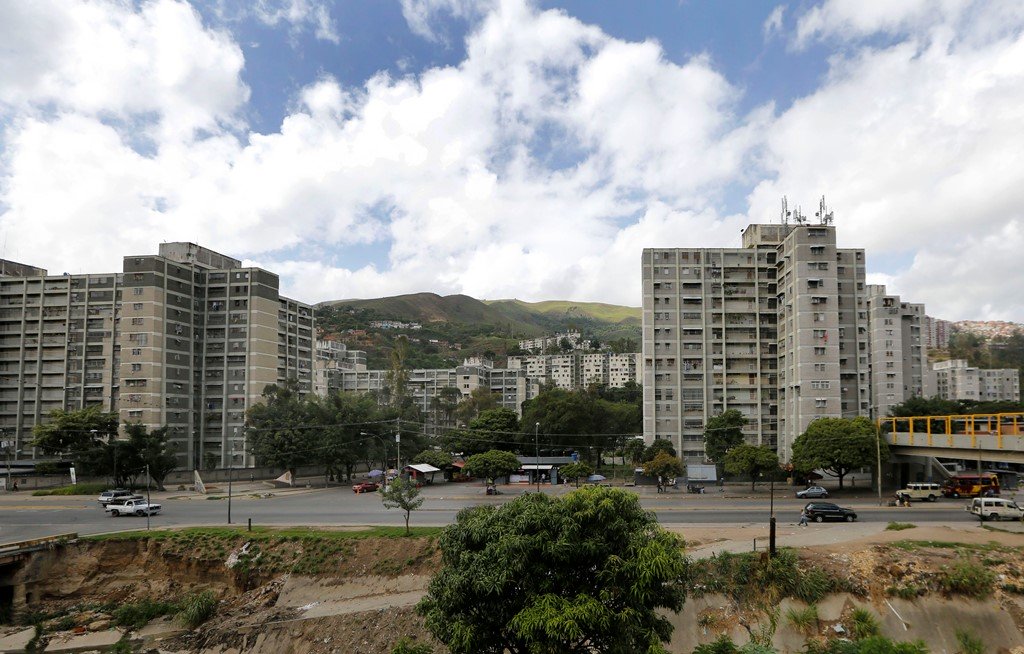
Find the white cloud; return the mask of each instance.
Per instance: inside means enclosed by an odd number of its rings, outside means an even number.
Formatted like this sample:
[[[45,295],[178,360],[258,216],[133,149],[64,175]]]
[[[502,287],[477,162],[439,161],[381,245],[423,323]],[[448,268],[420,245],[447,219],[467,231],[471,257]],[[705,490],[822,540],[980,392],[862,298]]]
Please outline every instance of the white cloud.
[[[123,255],[153,251],[159,241],[188,239],[280,272],[285,291],[307,301],[426,290],[486,297],[557,298],[639,304],[639,250],[654,246],[735,246],[745,222],[775,219],[780,195],[806,203],[827,192],[845,245],[867,248],[870,277],[946,318],[994,316],[1024,318],[1024,305],[1000,300],[1024,274],[990,259],[1019,251],[1024,190],[1019,154],[1024,147],[1024,43],[1011,6],[991,5],[924,18],[910,9],[854,18],[836,1],[792,18],[807,40],[832,38],[847,21],[858,21],[819,87],[780,113],[771,104],[740,113],[741,91],[703,54],[673,63],[656,42],[624,42],[565,14],[504,0],[474,22],[462,63],[398,78],[379,74],[356,88],[325,75],[300,88],[278,130],[246,134],[242,52],[228,34],[208,28],[187,4],[164,0],[139,5],[83,0],[65,3],[4,5],[0,12],[0,41],[16,45],[0,51],[0,123],[5,125],[0,163],[0,222],[10,258],[69,272],[118,270]],[[407,3],[428,27],[437,11],[466,17],[468,4]],[[750,187],[748,215],[721,215],[722,197]],[[373,265],[351,264],[332,255],[361,248],[384,253]],[[898,269],[871,269],[880,257],[902,261]],[[301,15],[284,13],[277,20],[291,22]],[[871,36],[888,34],[882,46]]]
[[[497,4],[499,0],[400,0],[402,8],[403,16],[412,32],[430,41],[437,42],[447,42],[447,36],[437,24],[443,18],[469,19],[484,15]]]
[[[767,40],[781,33],[783,29],[783,20],[785,9],[785,5],[777,5],[772,11],[764,23],[762,29],[765,39]]]
[[[296,34],[306,28],[311,27],[316,38],[340,44],[340,39],[335,22],[331,17],[328,4],[322,0],[258,0],[252,7],[252,14],[263,23],[270,26],[276,26],[286,22]]]

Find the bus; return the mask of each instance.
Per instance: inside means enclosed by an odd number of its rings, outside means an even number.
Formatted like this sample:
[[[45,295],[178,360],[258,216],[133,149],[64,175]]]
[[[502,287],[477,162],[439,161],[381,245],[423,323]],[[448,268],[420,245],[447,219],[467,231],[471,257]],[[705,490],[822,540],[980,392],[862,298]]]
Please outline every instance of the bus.
[[[942,492],[945,497],[957,498],[962,497],[975,497],[983,495],[998,495],[1000,491],[1000,483],[998,475],[994,473],[983,473],[979,474],[961,474],[955,475],[946,481]]]

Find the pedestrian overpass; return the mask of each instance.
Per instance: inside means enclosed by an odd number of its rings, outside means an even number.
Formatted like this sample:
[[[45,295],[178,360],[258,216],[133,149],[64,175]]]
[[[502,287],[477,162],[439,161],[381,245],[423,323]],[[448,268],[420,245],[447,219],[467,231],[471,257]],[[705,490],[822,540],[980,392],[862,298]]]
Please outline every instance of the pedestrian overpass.
[[[902,455],[1014,463],[1024,464],[1024,413],[987,414],[902,417],[886,417],[878,420],[879,432],[888,443],[893,454]]]

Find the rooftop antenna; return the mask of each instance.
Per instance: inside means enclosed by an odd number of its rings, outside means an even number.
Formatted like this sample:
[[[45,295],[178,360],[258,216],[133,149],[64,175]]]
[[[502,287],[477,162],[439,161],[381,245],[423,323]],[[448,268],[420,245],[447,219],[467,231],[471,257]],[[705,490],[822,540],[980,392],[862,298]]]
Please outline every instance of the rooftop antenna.
[[[824,194],[820,200],[818,212],[814,215],[819,218],[819,223],[822,225],[831,225],[834,221],[834,212],[828,211]]]
[[[791,213],[788,209],[788,204],[787,197],[783,195],[781,203],[781,221],[784,226],[789,224],[788,223],[790,215],[791,217]]]
[[[804,225],[806,222],[806,217],[802,213],[799,206],[794,210],[794,214],[793,216],[794,222],[800,225]]]

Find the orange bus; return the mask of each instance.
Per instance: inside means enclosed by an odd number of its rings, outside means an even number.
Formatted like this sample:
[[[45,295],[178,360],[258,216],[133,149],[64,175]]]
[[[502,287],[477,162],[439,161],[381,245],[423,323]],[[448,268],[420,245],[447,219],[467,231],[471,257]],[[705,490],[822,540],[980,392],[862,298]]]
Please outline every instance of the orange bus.
[[[942,492],[945,497],[955,498],[999,495],[1000,491],[1000,483],[997,473],[984,473],[980,474],[957,474],[946,481]]]

